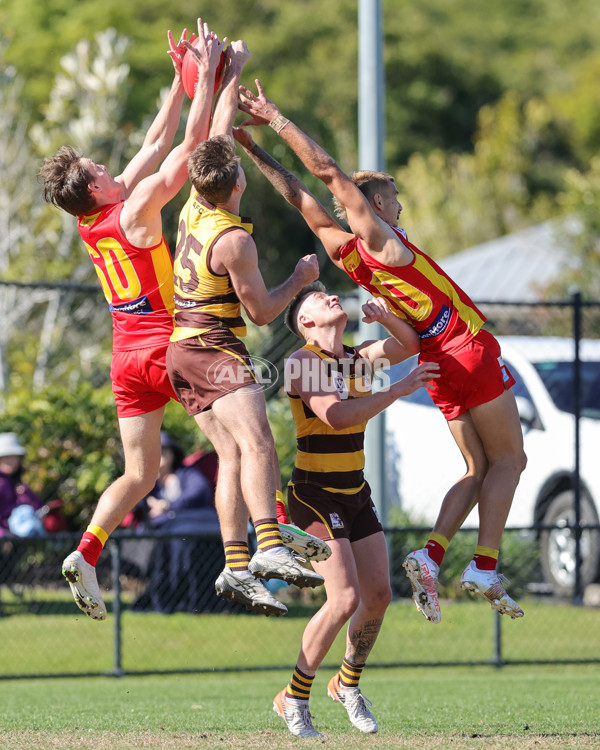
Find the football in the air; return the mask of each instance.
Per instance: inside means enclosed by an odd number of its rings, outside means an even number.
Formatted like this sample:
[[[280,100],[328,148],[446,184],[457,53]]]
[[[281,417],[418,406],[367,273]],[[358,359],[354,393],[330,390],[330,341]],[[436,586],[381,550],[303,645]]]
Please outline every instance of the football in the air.
[[[198,79],[198,69],[193,55],[187,49],[183,57],[181,76],[184,89],[187,95],[193,99]],[[214,94],[216,92],[221,82],[225,68],[226,61],[224,52],[222,52],[216,72]],[[197,47],[197,40],[193,41],[192,46]]]

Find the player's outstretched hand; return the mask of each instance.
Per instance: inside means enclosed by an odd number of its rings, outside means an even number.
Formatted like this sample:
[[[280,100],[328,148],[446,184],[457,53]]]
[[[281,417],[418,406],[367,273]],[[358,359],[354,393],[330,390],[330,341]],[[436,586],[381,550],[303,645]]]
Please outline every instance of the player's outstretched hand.
[[[294,273],[303,286],[307,285],[318,279],[320,271],[316,254],[311,254],[302,257],[297,264]]]
[[[380,322],[383,326],[390,317],[394,315],[391,311],[386,300],[381,297],[374,297],[362,305],[363,316],[362,321],[368,323]]]
[[[188,31],[186,27],[182,32],[178,43],[174,44],[174,39],[171,30],[168,30],[167,37],[168,35],[169,49],[166,53],[171,57],[176,75],[181,76],[183,57],[187,49],[185,45],[186,41],[191,44],[197,36],[193,33],[188,41],[187,36]]]
[[[226,58],[228,66],[231,65],[235,65],[237,69],[241,71],[247,60],[251,57],[251,53],[243,40],[236,40],[238,41],[233,41],[225,51]]]
[[[427,362],[422,364],[395,385],[399,396],[408,395],[421,387],[425,387],[429,383],[439,377],[439,364],[431,362]]]
[[[241,127],[249,125],[255,126],[268,124],[280,114],[278,107],[270,100],[266,96],[259,80],[255,79],[258,94],[255,95],[251,90],[242,85],[240,87],[238,108],[252,117],[241,123]]]
[[[195,47],[190,42],[185,39],[183,43],[188,53],[192,54],[199,68],[207,69],[212,72],[216,72],[221,56],[223,49],[227,43],[227,37],[221,42],[215,32],[211,32],[207,23],[203,23],[201,18],[198,18],[198,39]]]

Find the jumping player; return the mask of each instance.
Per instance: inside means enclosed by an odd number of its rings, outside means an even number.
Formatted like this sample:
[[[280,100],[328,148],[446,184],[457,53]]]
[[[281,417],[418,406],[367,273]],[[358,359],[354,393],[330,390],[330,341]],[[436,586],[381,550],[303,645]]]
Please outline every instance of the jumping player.
[[[323,149],[280,113],[278,107],[266,97],[258,80],[256,94],[241,86],[240,108],[252,117],[242,125],[270,125],[291,147],[311,172],[328,186],[352,231],[344,231],[296,178],[272,160],[264,170],[287,200],[298,208],[313,231],[317,234],[334,264],[373,295],[385,297],[396,315],[412,324],[421,342],[420,362],[439,362],[441,378],[427,389],[447,420],[452,434],[466,462],[466,474],[446,493],[436,524],[424,548],[412,552],[403,563],[412,586],[416,606],[431,623],[441,621],[437,590],[438,572],[449,542],[476,503],[479,507],[479,535],[474,557],[461,575],[462,586],[487,598],[495,609],[514,618],[524,616],[521,608],[508,595],[496,568],[501,538],[518,480],[526,464],[519,417],[512,391],[513,377],[501,360],[500,348],[494,337],[482,328],[485,318],[465,293],[429,257],[408,241],[405,231],[396,227],[402,208],[393,178],[386,173],[367,171],[347,176]],[[253,144],[248,151],[259,167],[271,158]]]
[[[258,267],[258,258],[250,221],[240,216],[240,202],[246,186],[245,176],[235,152],[231,130],[237,109],[237,80],[233,85],[225,85],[211,126],[211,138],[199,145],[190,157],[188,167],[193,189],[181,213],[175,258],[175,327],[167,355],[167,370],[180,401],[212,443],[220,459],[215,499],[225,553],[225,567],[214,585],[218,595],[238,601],[253,611],[280,616],[288,609],[270,594],[260,579],[278,578],[299,586],[321,585],[324,578],[302,565],[285,545],[277,520],[276,493],[280,488],[279,468],[272,434],[268,423],[264,395],[255,378],[252,362],[241,339],[247,331],[241,313],[242,304],[251,320],[261,326],[274,320],[298,291],[319,276],[316,255],[301,258],[289,279],[276,289],[268,291]],[[258,549],[250,559],[247,534],[248,516],[253,521]],[[315,550],[329,554],[329,549],[317,540]]]
[[[81,156],[71,146],[62,147],[53,157],[46,159],[39,174],[44,180],[44,199],[78,218],[78,229],[94,264],[113,318],[113,348],[111,376],[125,458],[125,473],[104,491],[78,547],[63,561],[63,571],[78,606],[93,619],[104,620],[107,612],[97,582],[95,566],[107,539],[130,509],[154,487],[160,462],[160,429],[166,404],[175,396],[165,368],[165,353],[173,327],[172,259],[162,233],[161,208],[179,192],[187,178],[187,159],[197,143],[208,136],[215,74],[224,44],[198,19],[198,43],[194,49],[186,39],[186,30],[176,46],[169,31],[168,37],[175,74],[169,94],[148,132],[141,149],[118,177],[113,178],[104,166]],[[183,142],[169,153],[178,126],[184,93],[181,78],[182,57],[186,49],[194,58],[199,69],[199,81],[189,115]]]
[[[391,312],[385,299],[373,299],[362,306],[365,323],[380,322],[392,336],[385,340],[368,340],[355,347],[344,346],[342,338],[347,319],[337,296],[327,294],[322,284],[315,282],[301,291],[287,308],[286,325],[306,343],[287,360],[286,389],[296,427],[298,451],[288,493],[288,506],[293,520],[303,529],[330,542],[332,557],[314,566],[324,576],[327,600],[305,628],[297,664],[290,682],[274,699],[274,709],[285,721],[291,733],[300,736],[320,736],[313,726],[308,704],[312,684],[319,667],[342,627],[348,622],[345,656],[339,672],[328,681],[328,695],[345,707],[352,725],[364,733],[377,732],[377,723],[359,687],[361,674],[381,627],[391,597],[388,556],[384,534],[364,474],[364,431],[368,420],[396,400],[437,377],[438,364],[425,363],[401,381],[371,394],[371,376],[380,366],[398,363],[419,351],[419,339],[412,328]]]

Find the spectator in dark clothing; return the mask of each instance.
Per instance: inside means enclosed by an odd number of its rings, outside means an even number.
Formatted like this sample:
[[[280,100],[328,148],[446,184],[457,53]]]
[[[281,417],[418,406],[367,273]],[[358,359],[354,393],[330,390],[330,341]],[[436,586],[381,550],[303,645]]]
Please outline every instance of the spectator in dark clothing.
[[[187,466],[183,463],[184,455],[183,451],[176,441],[167,433],[163,431],[160,436],[161,442],[161,458],[158,478],[152,492],[141,501],[136,509],[136,517],[148,529],[159,529],[168,521],[173,520],[177,514],[184,510],[204,508],[214,508],[214,490],[207,478],[195,466]]]
[[[43,502],[31,488],[22,480],[23,466],[23,459],[27,451],[20,442],[16,434],[12,432],[0,433],[0,537],[12,534],[23,536],[44,535],[44,527],[36,512],[43,506]]]

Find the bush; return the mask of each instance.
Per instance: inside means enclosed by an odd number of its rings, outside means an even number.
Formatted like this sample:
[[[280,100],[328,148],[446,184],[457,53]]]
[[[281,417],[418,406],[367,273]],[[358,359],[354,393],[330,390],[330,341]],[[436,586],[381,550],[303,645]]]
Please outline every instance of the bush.
[[[33,395],[25,391],[14,394],[8,399],[2,419],[2,431],[14,431],[27,449],[24,478],[45,502],[57,498],[63,501],[69,530],[77,530],[86,525],[101,493],[122,473],[124,465],[123,454],[115,405],[110,384],[96,389],[84,382],[72,388],[49,387]],[[164,427],[180,442],[186,453],[210,446],[191,417],[187,416],[180,405],[173,402],[166,409]]]

